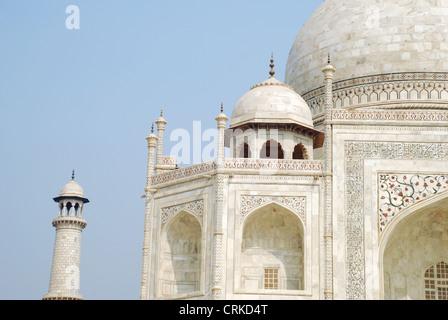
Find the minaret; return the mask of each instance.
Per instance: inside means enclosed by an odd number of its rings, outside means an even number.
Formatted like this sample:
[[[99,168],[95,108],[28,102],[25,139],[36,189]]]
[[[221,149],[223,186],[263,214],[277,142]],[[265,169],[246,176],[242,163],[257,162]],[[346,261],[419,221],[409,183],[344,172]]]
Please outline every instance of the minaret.
[[[324,123],[325,129],[324,152],[324,193],[324,224],[325,268],[325,290],[324,294],[326,300],[332,300],[334,292],[333,291],[333,222],[332,201],[333,179],[332,175],[333,165],[332,160],[333,156],[332,151],[333,146],[332,129],[333,90],[333,77],[336,70],[331,64],[330,55],[328,55],[328,63],[323,69],[325,84],[325,119]]]
[[[152,124],[151,131],[151,133],[146,139],[148,143],[148,155],[147,172],[146,187],[149,188],[151,183],[150,180],[151,178],[154,174],[155,164],[154,166],[156,147],[158,139],[156,135],[154,133],[154,124]]]
[[[221,103],[221,111],[215,119],[217,122],[218,133],[217,150],[217,162],[218,166],[224,164],[225,148],[224,144],[225,134],[226,122],[229,120],[225,114],[223,112],[223,103]]]
[[[215,213],[213,237],[213,247],[212,262],[213,266],[212,273],[212,292],[211,299],[216,300],[224,299],[223,294],[225,284],[224,277],[224,253],[223,249],[224,237],[224,233],[223,226],[225,217],[224,216],[224,180],[226,176],[220,171],[224,168],[225,152],[224,140],[226,123],[228,119],[226,115],[223,112],[223,105],[221,102],[221,111],[216,118],[218,131],[216,165],[219,173],[215,177]]]
[[[158,137],[156,155],[156,173],[160,173],[164,170],[160,168],[163,166],[163,150],[164,136],[165,126],[167,123],[165,119],[163,117],[163,110],[162,108],[159,119],[156,122],[157,125]]]
[[[53,220],[52,224],[56,229],[56,234],[50,280],[49,289],[48,293],[43,296],[43,300],[83,300],[82,295],[79,294],[80,274],[81,240],[81,233],[88,223],[82,218],[83,208],[84,204],[90,201],[84,196],[83,191],[79,184],[74,181],[74,172],[73,170],[72,180],[63,187],[58,197],[52,199],[58,203],[59,210],[58,217]]]
[[[147,172],[145,192],[145,216],[144,235],[142,252],[143,250],[142,269],[141,279],[140,298],[141,300],[145,300],[149,299],[148,292],[148,287],[150,279],[150,273],[149,269],[150,263],[150,240],[152,237],[151,230],[152,232],[151,224],[153,216],[153,212],[152,211],[155,191],[151,189],[151,180],[154,173],[154,163],[156,155],[155,152],[156,146],[158,139],[154,132],[154,124],[152,124],[150,135],[146,138],[148,145],[148,153]]]

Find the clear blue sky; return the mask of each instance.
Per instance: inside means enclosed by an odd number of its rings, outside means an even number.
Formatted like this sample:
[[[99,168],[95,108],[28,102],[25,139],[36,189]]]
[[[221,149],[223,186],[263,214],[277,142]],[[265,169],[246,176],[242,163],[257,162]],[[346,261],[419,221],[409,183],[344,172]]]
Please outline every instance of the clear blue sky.
[[[274,52],[277,78],[283,81],[289,51],[300,27],[323,0],[228,0],[224,1],[74,0],[44,0],[40,1],[0,0],[0,211],[2,222],[0,237],[0,299],[41,299],[48,289],[55,233],[50,221],[57,216],[57,206],[52,199],[70,179],[72,170],[76,170],[76,179],[91,201],[83,211],[88,224],[82,235],[81,282],[80,293],[87,299],[139,299],[144,213],[144,200],[139,197],[144,194],[147,154],[146,138],[162,107],[167,121],[167,141],[173,130],[180,128],[192,131],[194,121],[200,121],[202,131],[216,127],[215,118],[223,101],[226,114],[230,117],[234,104],[251,86],[268,79],[270,54]],[[80,8],[80,30],[66,29],[66,6],[74,4]],[[166,155],[175,142],[166,141]]]

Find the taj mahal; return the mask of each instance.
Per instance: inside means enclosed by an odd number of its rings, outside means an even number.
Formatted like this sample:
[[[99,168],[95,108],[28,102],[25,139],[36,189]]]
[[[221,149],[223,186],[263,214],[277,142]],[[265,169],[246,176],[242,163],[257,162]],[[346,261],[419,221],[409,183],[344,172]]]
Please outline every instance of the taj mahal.
[[[257,79],[231,110],[217,106],[217,151],[215,160],[179,168],[176,158],[164,153],[164,134],[169,126],[169,118],[157,113],[154,127],[146,139],[148,150],[145,193],[140,300],[178,299],[225,300],[277,299],[282,300],[448,300],[448,0],[325,0],[304,24],[291,47],[283,80],[275,71],[275,57],[266,60],[266,79]],[[59,212],[53,223],[56,235],[49,290],[43,299],[83,299],[79,291],[81,236],[89,201],[74,177],[54,199]]]

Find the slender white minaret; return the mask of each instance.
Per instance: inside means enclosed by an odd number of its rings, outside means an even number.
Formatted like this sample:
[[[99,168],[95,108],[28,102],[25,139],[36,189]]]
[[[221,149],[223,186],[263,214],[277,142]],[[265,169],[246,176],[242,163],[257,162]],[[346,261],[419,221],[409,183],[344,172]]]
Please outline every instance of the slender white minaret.
[[[211,299],[216,300],[224,299],[222,293],[224,290],[225,281],[224,280],[224,254],[223,250],[224,240],[223,222],[224,216],[224,181],[225,175],[219,171],[224,167],[225,149],[224,141],[225,135],[225,129],[228,118],[223,112],[223,105],[221,102],[221,111],[216,118],[218,131],[216,165],[219,173],[215,176],[215,213],[213,237],[213,250],[212,259],[213,267],[212,292]]]
[[[82,230],[86,227],[87,223],[82,217],[83,209],[84,204],[90,201],[84,196],[83,191],[79,184],[74,181],[74,172],[73,170],[72,180],[63,187],[58,197],[52,199],[58,203],[59,210],[58,217],[53,220],[52,224],[56,229],[56,234],[50,280],[49,289],[48,293],[43,296],[43,300],[83,300],[82,295],[79,294],[80,280],[81,237]]]
[[[330,63],[331,63],[329,54],[327,64],[323,69],[325,84],[325,120],[324,124],[325,128],[324,155],[324,193],[324,224],[325,268],[325,290],[324,295],[326,300],[332,300],[334,292],[333,291],[333,223],[332,200],[333,181],[332,174],[333,165],[332,160],[333,157],[332,152],[333,143],[332,134],[332,120],[333,98],[333,77],[336,70]]]
[[[215,119],[217,122],[218,133],[217,146],[217,157],[216,161],[218,165],[218,166],[223,165],[224,161],[225,153],[225,145],[224,141],[225,137],[225,133],[226,123],[229,119],[227,117],[223,112],[223,103],[221,103],[221,111],[217,117]]]
[[[157,125],[158,137],[156,155],[156,173],[162,173],[163,171],[162,166],[163,168],[163,152],[164,136],[165,126],[167,122],[163,117],[163,110],[162,108],[159,119],[156,122]]]
[[[151,189],[151,179],[155,172],[154,171],[155,167],[154,164],[156,155],[155,152],[156,146],[158,139],[154,132],[154,126],[152,123],[151,134],[146,139],[148,143],[148,153],[147,172],[145,192],[145,216],[144,235],[142,252],[143,250],[142,269],[141,279],[140,298],[141,300],[145,300],[149,299],[148,291],[148,287],[150,279],[150,274],[149,270],[150,264],[150,254],[151,224],[153,215],[152,212],[155,191]]]

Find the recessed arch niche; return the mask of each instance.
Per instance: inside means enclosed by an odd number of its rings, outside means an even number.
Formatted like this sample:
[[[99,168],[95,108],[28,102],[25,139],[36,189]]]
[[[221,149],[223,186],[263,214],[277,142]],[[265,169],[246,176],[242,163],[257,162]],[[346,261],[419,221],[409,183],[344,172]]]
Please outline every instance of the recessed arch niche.
[[[425,284],[429,267],[444,262],[448,262],[448,194],[446,197],[434,199],[426,204],[407,209],[391,227],[383,237],[381,246],[382,278],[383,298],[387,300],[424,300],[427,295]],[[448,290],[447,282],[441,290]]]
[[[304,229],[301,221],[296,214],[282,206],[275,203],[270,203],[251,212],[246,218],[243,225],[240,258],[240,269],[241,281],[240,285],[243,290],[303,290],[304,258]]]
[[[200,290],[202,258],[202,229],[199,220],[192,214],[186,211],[182,210],[168,222],[162,233],[162,238],[160,258],[160,287],[159,294],[162,296],[171,296],[196,292]]]

